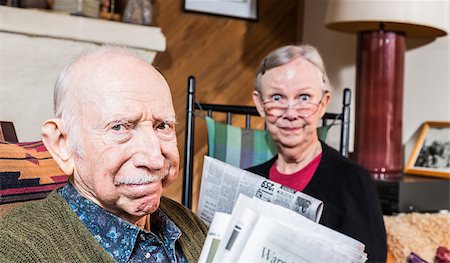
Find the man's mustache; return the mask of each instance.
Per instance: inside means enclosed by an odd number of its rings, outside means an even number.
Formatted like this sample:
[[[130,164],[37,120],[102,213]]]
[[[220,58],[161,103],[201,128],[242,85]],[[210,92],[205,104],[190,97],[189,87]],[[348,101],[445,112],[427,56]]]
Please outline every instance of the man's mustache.
[[[166,178],[169,173],[170,167],[170,165],[167,161],[165,167],[157,171],[153,171],[145,173],[139,173],[135,175],[130,175],[126,176],[118,177],[115,178],[114,183],[115,185],[128,184],[132,184],[136,185],[145,184],[151,183],[163,180],[165,178]]]

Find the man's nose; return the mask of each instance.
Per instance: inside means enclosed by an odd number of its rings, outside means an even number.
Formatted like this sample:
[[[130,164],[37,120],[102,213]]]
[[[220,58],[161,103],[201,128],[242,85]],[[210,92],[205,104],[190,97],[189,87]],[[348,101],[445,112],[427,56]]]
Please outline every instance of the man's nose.
[[[136,144],[137,150],[135,154],[134,163],[135,167],[145,167],[151,170],[158,170],[164,168],[164,158],[161,147],[160,140],[153,127],[142,127],[137,130],[136,138],[137,136]]]

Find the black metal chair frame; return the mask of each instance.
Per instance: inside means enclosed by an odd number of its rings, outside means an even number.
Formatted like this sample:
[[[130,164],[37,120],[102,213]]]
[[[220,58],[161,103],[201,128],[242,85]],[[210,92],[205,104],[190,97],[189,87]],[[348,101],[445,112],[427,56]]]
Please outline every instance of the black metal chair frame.
[[[193,172],[194,142],[195,120],[196,110],[205,111],[207,112],[207,116],[213,117],[213,112],[219,112],[226,113],[226,123],[230,125],[232,121],[232,115],[245,115],[245,128],[250,128],[251,116],[260,116],[255,106],[242,106],[232,105],[214,104],[200,103],[195,100],[196,84],[195,76],[188,76],[188,89],[186,111],[185,143],[184,156],[184,170],[182,194],[182,204],[188,208],[192,208],[192,194]],[[350,117],[350,108],[351,90],[345,87],[343,96],[342,113],[325,113],[322,119],[322,125],[329,125],[333,123],[337,120],[340,120],[340,141],[339,150],[342,155],[348,157]]]

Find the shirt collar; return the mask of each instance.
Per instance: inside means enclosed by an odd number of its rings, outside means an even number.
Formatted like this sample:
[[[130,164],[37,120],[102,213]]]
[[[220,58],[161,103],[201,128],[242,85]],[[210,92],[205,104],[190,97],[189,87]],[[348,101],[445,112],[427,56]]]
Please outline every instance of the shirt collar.
[[[65,200],[78,217],[104,249],[118,262],[126,262],[132,254],[139,234],[144,233],[156,243],[161,241],[158,237],[163,237],[162,242],[166,245],[173,243],[181,237],[181,231],[169,217],[159,208],[150,216],[151,224],[151,232],[143,230],[100,207],[96,204],[82,196],[78,192],[69,181],[64,187],[59,189],[58,192]]]

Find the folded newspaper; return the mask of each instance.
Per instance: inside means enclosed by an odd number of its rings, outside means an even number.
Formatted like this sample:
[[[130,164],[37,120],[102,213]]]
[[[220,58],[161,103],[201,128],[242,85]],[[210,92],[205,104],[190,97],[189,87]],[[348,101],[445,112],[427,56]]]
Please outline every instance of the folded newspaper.
[[[315,222],[319,222],[323,208],[323,202],[308,195],[277,183],[260,176],[233,166],[205,155],[202,177],[198,207],[198,215],[209,225],[211,223],[216,212],[231,214],[239,195],[242,194],[251,197],[256,197],[264,201],[280,205],[296,212]]]
[[[364,251],[364,244],[338,232],[310,220],[287,208],[261,200],[255,197],[251,198],[241,194],[231,214],[217,212],[212,222],[199,259],[199,263],[248,262],[351,262],[359,263],[367,261],[367,255]]]

